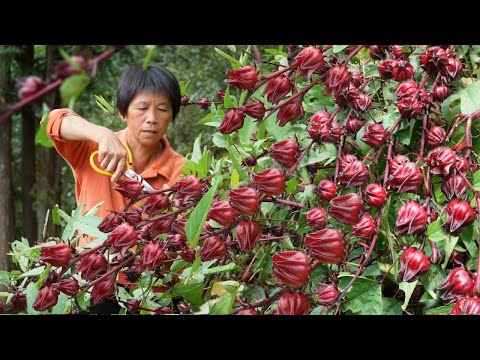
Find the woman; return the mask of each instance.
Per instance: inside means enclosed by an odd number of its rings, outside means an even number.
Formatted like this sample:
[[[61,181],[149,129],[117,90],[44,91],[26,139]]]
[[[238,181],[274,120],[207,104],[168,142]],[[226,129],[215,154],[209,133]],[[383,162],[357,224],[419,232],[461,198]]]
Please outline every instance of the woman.
[[[114,182],[121,177],[126,168],[127,153],[123,145],[129,146],[133,159],[133,170],[155,188],[161,189],[164,185],[171,186],[177,181],[185,164],[185,158],[173,150],[165,137],[170,122],[174,120],[180,109],[181,99],[178,81],[168,69],[158,64],[153,64],[144,69],[136,65],[131,66],[121,75],[117,92],[117,108],[120,118],[128,124],[126,128],[115,133],[110,129],[91,123],[69,109],[55,109],[48,115],[47,134],[53,139],[56,150],[71,166],[75,179],[77,205],[85,204],[84,212],[104,200],[104,202],[95,215],[103,217],[109,214],[108,210],[121,211],[129,201],[113,188]],[[94,171],[89,162],[90,154],[98,149],[98,161],[102,168],[114,174],[111,178]],[[78,246],[82,246],[94,239],[89,237],[83,237]]]

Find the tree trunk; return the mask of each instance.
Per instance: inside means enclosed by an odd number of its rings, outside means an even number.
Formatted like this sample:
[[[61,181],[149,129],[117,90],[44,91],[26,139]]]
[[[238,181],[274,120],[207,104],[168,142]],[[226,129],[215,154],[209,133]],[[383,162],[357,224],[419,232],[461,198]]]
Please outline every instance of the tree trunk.
[[[14,241],[15,231],[14,219],[13,196],[11,142],[11,130],[12,125],[11,118],[0,124],[0,192],[0,270],[10,270],[13,268],[10,256],[6,255],[10,250],[10,243]],[[0,50],[0,97],[8,98],[5,90],[9,88],[10,80],[10,66],[11,56]]]
[[[35,117],[33,106],[31,104],[21,108],[22,120],[22,156],[21,172],[22,204],[22,221],[23,227],[21,235],[27,238],[30,244],[33,245],[37,239],[37,232],[36,215],[33,208],[35,197],[34,191],[35,187],[35,166],[36,162],[35,155],[35,146],[34,142],[36,130],[36,125],[37,121]],[[26,45],[21,47],[22,51],[17,58],[21,73],[26,76],[33,75],[34,71],[33,67],[34,63],[34,45]]]

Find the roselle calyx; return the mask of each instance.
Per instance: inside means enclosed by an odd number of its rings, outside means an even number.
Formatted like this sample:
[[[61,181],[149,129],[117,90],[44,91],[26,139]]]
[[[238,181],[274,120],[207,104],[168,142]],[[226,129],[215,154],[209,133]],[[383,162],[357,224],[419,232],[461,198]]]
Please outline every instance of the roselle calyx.
[[[357,237],[364,239],[368,239],[372,237],[375,233],[375,224],[373,218],[369,215],[364,215],[360,220],[360,221],[352,226],[352,233]]]
[[[392,174],[396,171],[398,167],[406,163],[410,162],[409,158],[407,156],[403,155],[395,155],[389,162],[389,172]]]
[[[69,278],[63,278],[59,283],[54,286],[55,289],[69,296],[73,296],[74,295],[79,291],[79,285],[77,280],[71,277]]]
[[[436,126],[431,126],[426,133],[426,143],[428,147],[433,149],[434,148],[438,146],[440,146],[444,144],[446,137],[446,131],[442,127]]]
[[[72,258],[74,249],[68,244],[62,242],[53,246],[41,247],[41,256],[40,258],[42,262],[45,262],[57,267],[62,267],[67,265]]]
[[[285,188],[285,176],[283,172],[279,169],[275,168],[268,168],[258,173],[253,173],[253,184],[257,189],[265,194],[275,196],[280,195],[284,192]]]
[[[251,216],[255,214],[259,209],[260,204],[260,200],[259,195],[257,191],[251,187],[246,186],[231,190],[229,194],[229,201],[231,206],[237,211],[242,214],[246,216]]]
[[[29,76],[25,78],[16,78],[17,95],[20,101],[33,95],[42,89],[47,85],[40,77],[36,76]]]
[[[345,188],[354,187],[359,187],[366,183],[369,177],[369,173],[364,163],[361,160],[357,160],[350,163],[346,166],[344,168],[338,175],[337,179]]]
[[[291,292],[286,292],[278,299],[276,314],[279,315],[308,315],[310,311],[309,302],[305,295],[301,293]]]
[[[385,203],[386,202],[387,192],[384,187],[378,184],[370,184],[365,188],[363,199],[371,206],[375,207],[379,207]]]
[[[271,156],[271,158],[283,166],[289,168],[294,165],[298,156],[299,149],[299,145],[297,141],[292,139],[286,139],[272,145],[269,155]]]
[[[289,122],[299,118],[303,116],[305,112],[303,108],[301,99],[296,99],[280,107],[277,116],[277,121],[279,126],[282,127],[286,125]]]
[[[252,308],[246,308],[248,309],[243,309],[236,313],[236,315],[260,315],[260,313],[256,310]]]
[[[441,102],[451,95],[452,91],[447,85],[443,84],[436,86],[434,92],[433,91],[433,96],[434,100]]]
[[[256,119],[262,119],[266,111],[263,103],[259,101],[256,101],[240,107],[238,109],[240,112],[249,116]]]
[[[308,46],[299,53],[294,59],[291,64],[292,67],[297,68],[298,75],[306,75],[308,81],[310,79],[312,74],[322,68],[324,64],[324,59],[322,51],[318,49],[313,46]]]
[[[396,168],[395,172],[392,173],[386,183],[389,184],[396,194],[404,193],[406,192],[417,193],[423,181],[423,176],[420,170],[416,164],[412,162],[409,162],[402,164]]]
[[[282,74],[282,75],[273,78],[267,82],[267,85],[264,90],[263,95],[266,95],[268,102],[273,104],[277,104],[280,100],[292,90],[294,85],[290,79],[286,76]]]
[[[327,222],[326,213],[324,209],[320,207],[317,207],[312,209],[308,211],[306,215],[307,221],[308,226],[319,229],[323,228],[326,224]]]
[[[258,71],[252,66],[248,65],[237,69],[228,70],[227,73],[230,79],[225,80],[226,83],[236,87],[242,90],[246,90],[252,88],[258,80]]]
[[[474,222],[475,218],[475,212],[474,210],[467,201],[459,199],[455,199],[450,201],[447,205],[445,210],[445,214],[446,220],[444,226],[447,232],[455,234],[460,232],[466,227]]]
[[[148,272],[156,269],[162,264],[165,259],[166,255],[161,245],[152,241],[146,244],[142,249],[140,257],[137,264],[137,270],[140,272]]]
[[[441,181],[441,190],[447,199],[450,200],[454,198],[460,198],[464,194],[467,189],[468,185],[463,176],[459,174],[451,174]]]
[[[307,255],[300,251],[293,251],[288,251],[278,252],[273,255],[273,272],[277,279],[289,286],[296,288],[303,286],[307,282],[309,273],[309,261]]]
[[[140,181],[136,179],[128,179],[120,178],[116,180],[117,186],[113,186],[113,189],[119,192],[124,197],[129,199],[136,200],[143,191],[142,185]]]
[[[450,312],[449,314],[454,315],[480,315],[480,300],[476,298],[464,297],[457,300],[453,308]]]
[[[332,181],[326,180],[321,180],[315,189],[315,193],[323,200],[328,201],[334,198],[337,194],[337,186]]]
[[[124,221],[122,219],[117,212],[111,212],[111,213],[104,217],[102,221],[98,226],[98,229],[102,232],[107,233],[112,231],[119,225]]]
[[[112,244],[112,253],[121,252],[122,257],[128,249],[136,244],[138,240],[138,236],[136,232],[135,227],[130,224],[125,222],[114,229],[110,234],[106,242],[108,244]]]
[[[434,149],[430,154],[427,160],[427,164],[430,168],[433,174],[441,175],[445,176],[449,174],[451,167],[455,165],[456,160],[456,156],[453,150],[449,147],[439,146]]]
[[[363,141],[372,147],[378,148],[385,143],[388,137],[388,133],[381,124],[368,124],[365,128],[365,132],[361,139]]]
[[[55,75],[57,79],[64,79],[75,74],[79,74],[82,70],[85,71],[87,70],[87,64],[83,56],[78,55],[74,55],[70,57],[72,61],[76,63],[79,68],[74,67],[68,62],[64,60],[58,63],[55,67]]]
[[[229,134],[243,127],[244,124],[245,114],[238,109],[230,109],[225,115],[222,120],[219,127],[219,131],[223,134]]]
[[[390,58],[383,61],[379,62],[378,66],[378,70],[381,77],[386,80],[393,79],[394,77],[393,73],[395,69],[396,69],[398,65],[398,61],[394,59]]]
[[[81,273],[81,277],[86,280],[90,281],[94,280],[96,276],[105,272],[107,268],[108,263],[106,258],[98,251],[90,254],[83,257],[80,261],[77,271]]]
[[[116,293],[116,282],[114,277],[110,276],[100,281],[93,286],[91,294],[92,302],[94,305],[102,301],[106,298]]]
[[[240,249],[244,251],[248,254],[252,252],[261,235],[261,228],[260,224],[256,221],[250,220],[241,221],[237,224],[236,231],[236,238]]]
[[[398,212],[395,229],[395,233],[399,236],[404,236],[421,233],[423,231],[424,231],[427,224],[427,214],[424,208],[417,202],[411,201],[401,206],[398,210]]]
[[[315,293],[317,295],[319,304],[325,306],[332,306],[336,301],[339,294],[337,286],[334,284],[327,284],[325,285],[319,286]]]
[[[32,307],[37,311],[44,311],[52,307],[57,304],[59,292],[51,286],[47,285],[40,289],[39,293],[37,295],[34,303]]]
[[[438,289],[443,292],[442,299],[449,302],[459,299],[463,297],[467,297],[474,294],[475,283],[465,268],[461,267],[457,267],[450,272],[443,281],[437,288]]]
[[[363,202],[361,198],[358,194],[352,193],[333,198],[328,205],[327,212],[328,210],[328,214],[344,224],[353,225],[359,221],[361,217]]]
[[[346,246],[343,235],[341,232],[335,229],[326,228],[309,234],[306,237],[307,248],[311,251],[311,256],[323,263],[336,264],[340,263],[342,261],[345,251],[345,246]]]
[[[157,214],[162,212],[170,207],[170,202],[168,198],[168,197],[163,194],[156,194],[150,196],[143,202],[142,207],[143,211],[151,217],[156,215]]]
[[[428,272],[430,266],[430,262],[428,258],[422,250],[411,247],[403,252],[400,258],[400,269],[399,274],[401,281],[410,282],[414,281],[424,274]]]
[[[450,79],[454,79],[458,77],[461,74],[463,67],[462,63],[457,59],[453,57],[449,57],[451,58],[448,58],[447,64],[445,68],[441,73],[442,75],[446,76]]]
[[[351,80],[351,74],[345,66],[339,65],[335,65],[330,68],[327,72],[327,77],[325,83],[326,87],[325,90],[325,94],[334,93],[339,93],[343,89],[348,86]]]
[[[356,117],[349,117],[346,123],[346,129],[348,133],[354,136],[356,135],[358,131],[362,128],[364,124],[364,120],[360,119]]]
[[[218,259],[222,259],[226,255],[228,250],[226,245],[224,241],[218,235],[214,235],[205,239],[205,240],[200,250],[200,259],[203,261]]]
[[[232,207],[228,201],[213,200],[211,204],[209,212],[206,219],[211,219],[215,221],[221,225],[225,227],[229,226],[233,222],[235,218],[236,212]]]

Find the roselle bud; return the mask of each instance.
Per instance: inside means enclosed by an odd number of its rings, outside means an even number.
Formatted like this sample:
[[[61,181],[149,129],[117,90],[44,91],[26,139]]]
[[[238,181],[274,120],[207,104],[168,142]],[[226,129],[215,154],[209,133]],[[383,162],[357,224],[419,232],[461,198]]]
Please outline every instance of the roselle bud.
[[[72,258],[73,248],[69,245],[63,242],[53,246],[43,247],[41,250],[41,261],[51,264],[52,266],[61,267],[66,266]]]
[[[172,190],[176,190],[176,198],[190,198],[196,201],[201,198],[202,194],[202,184],[198,178],[193,175],[189,175],[177,181],[171,188]]]
[[[199,98],[196,103],[198,104],[200,108],[205,110],[209,108],[211,102],[206,98]]]
[[[450,148],[441,146],[435,148],[430,154],[429,158],[427,160],[427,164],[431,169],[431,173],[439,175],[441,174],[445,176],[449,174],[451,167],[456,163],[456,157],[454,151]]]
[[[36,297],[35,301],[32,307],[37,311],[43,311],[48,309],[52,307],[57,304],[59,292],[51,286],[44,286],[39,292]]]
[[[170,206],[170,202],[168,198],[163,194],[156,194],[148,197],[143,203],[141,207],[145,213],[152,217],[161,212],[169,208]]]
[[[46,86],[45,82],[37,76],[29,76],[25,78],[20,78],[16,79],[17,94],[19,99],[22,100],[29,97],[33,95],[42,89]]]
[[[137,270],[140,272],[148,272],[154,270],[163,264],[166,256],[162,246],[157,243],[153,242],[149,242],[149,243],[145,245],[142,249],[140,257],[137,264]]]
[[[473,223],[475,219],[475,211],[466,200],[454,199],[447,204],[445,212],[446,220],[444,225],[445,229],[450,233],[457,233],[461,232],[464,228]]]
[[[223,226],[227,227],[234,221],[236,213],[228,201],[213,200],[208,214],[206,219],[211,219],[217,222]]]
[[[307,212],[306,217],[308,226],[315,228],[321,229],[325,226],[327,222],[326,213],[324,209],[320,207],[316,208],[314,208]]]
[[[237,315],[260,315],[260,313],[256,310],[252,308],[248,308],[246,309],[240,310],[240,311],[235,314]]]
[[[417,280],[421,276],[428,272],[430,265],[430,261],[422,250],[411,247],[403,252],[400,258],[400,269],[399,274],[401,281],[407,282],[411,282]]]
[[[136,200],[139,195],[143,192],[143,188],[141,183],[139,180],[135,179],[125,179],[121,178],[115,181],[119,185],[117,186],[113,186],[113,189],[119,192],[124,197],[130,199]]]
[[[454,315],[480,315],[480,300],[476,298],[470,298],[464,297],[457,300],[457,301],[449,314]]]
[[[438,46],[434,46],[427,49],[420,54],[419,58],[420,66],[428,72],[428,73],[433,74],[441,70],[443,70],[448,63],[448,56],[445,50]]]
[[[230,79],[225,80],[226,83],[236,87],[242,90],[250,89],[254,86],[258,79],[258,71],[252,66],[248,65],[237,69],[228,70],[227,73]]]
[[[78,74],[81,72],[80,71],[72,66],[69,62],[66,61],[62,61],[56,65],[55,70],[56,75],[57,79],[63,79],[72,75]],[[84,58],[81,56],[74,55],[70,57],[83,71],[87,71],[87,65]]]
[[[351,72],[351,81],[353,85],[357,87],[361,86],[363,78],[363,76],[361,72],[359,71],[355,71]]]
[[[465,266],[468,259],[468,254],[465,252],[461,252],[454,249],[451,254],[449,259],[449,263],[453,264],[455,266]]]
[[[465,268],[461,267],[457,267],[450,272],[441,284],[436,288],[440,290],[445,292],[441,295],[442,299],[448,302],[473,295],[475,286],[475,283],[472,279],[470,275]]]
[[[289,122],[299,118],[303,116],[305,112],[302,106],[302,99],[292,100],[291,102],[280,107],[279,111],[277,115],[277,121],[280,127],[282,127]]]
[[[402,117],[402,118],[409,119],[415,118],[421,115],[422,105],[420,102],[415,99],[407,97],[408,98],[403,98],[399,101],[395,103]]]
[[[273,272],[277,279],[289,286],[296,288],[303,286],[307,282],[309,273],[309,261],[307,255],[300,251],[284,251],[275,253],[272,258],[273,260]]]
[[[100,252],[96,251],[96,252],[90,254],[83,257],[80,261],[77,271],[81,273],[81,277],[86,280],[90,281],[94,280],[96,276],[105,272],[108,264],[107,260]]]
[[[155,238],[157,236],[161,234],[169,233],[172,229],[173,223],[174,223],[173,218],[169,217],[155,220],[151,223],[149,225],[149,234],[151,238]]]
[[[360,220],[359,222],[352,226],[352,233],[357,237],[364,239],[368,239],[375,234],[375,224],[373,218],[369,215],[364,215]]]
[[[251,253],[260,238],[261,234],[261,227],[259,223],[255,221],[251,220],[246,220],[238,223],[236,230],[236,238],[240,249],[247,253]]]
[[[166,245],[169,250],[173,251],[177,251],[181,249],[184,245],[185,242],[180,234],[168,234],[166,238]]]
[[[395,67],[394,68],[392,74],[396,81],[404,81],[413,77],[414,71],[412,64],[410,62],[401,60],[397,62],[397,66]]]
[[[369,184],[366,188],[364,194],[364,200],[371,206],[375,207],[379,207],[385,203],[387,194],[386,190],[381,185],[375,184]]]
[[[408,98],[412,98],[415,94],[417,90],[419,85],[415,81],[410,79],[410,80],[403,81],[396,89],[396,94],[398,99]]]
[[[389,172],[393,174],[397,169],[399,167],[404,164],[409,163],[410,161],[408,157],[403,155],[395,155],[389,162]]]
[[[278,315],[308,315],[310,311],[309,303],[307,298],[302,293],[287,292],[282,295],[278,301],[276,313]]]
[[[295,164],[298,155],[299,149],[299,145],[297,141],[292,139],[287,139],[274,144],[273,144],[269,153],[271,158],[283,166],[289,168]]]
[[[185,228],[185,223],[186,225],[187,219],[185,218],[178,218],[173,221],[171,229],[174,233],[181,235],[183,241],[186,241],[187,239]]]
[[[306,75],[308,81],[310,80],[312,73],[316,72],[322,68],[324,64],[324,59],[322,51],[318,49],[313,46],[309,46],[304,49],[296,56],[291,64],[291,66],[298,69],[298,75]]]
[[[440,146],[445,142],[446,136],[446,132],[442,127],[436,126],[431,126],[426,133],[426,142],[428,147],[433,148]]]
[[[448,58],[448,62],[444,71],[441,71],[442,75],[448,75],[449,79],[454,79],[458,77],[461,74],[463,67],[462,63],[457,59],[452,57]]]
[[[320,305],[327,306],[332,306],[336,301],[339,294],[338,290],[336,285],[332,284],[328,284],[326,285],[320,286],[315,292],[318,298],[318,302]]]
[[[282,75],[276,77],[268,81],[263,93],[263,95],[266,95],[269,102],[273,104],[277,104],[280,100],[292,90],[294,85],[290,79],[286,76],[282,74]]]
[[[344,154],[340,160],[340,171],[341,171],[345,170],[347,166],[348,166],[352,163],[358,160],[355,155],[347,154],[345,156]]]
[[[97,283],[93,286],[91,294],[92,300],[93,305],[94,305],[102,301],[116,292],[116,282],[114,277],[107,277],[107,278]]]
[[[378,70],[381,77],[386,80],[392,79],[394,77],[393,73],[395,68],[396,69],[398,65],[398,61],[394,59],[391,58],[386,60],[382,61],[378,64]]]
[[[464,178],[459,174],[453,174],[441,181],[441,190],[449,201],[455,197],[460,198],[464,194],[467,189],[467,184]]]
[[[309,234],[306,237],[307,248],[311,251],[311,255],[322,263],[337,264],[341,262],[345,253],[345,243],[343,235],[339,230],[326,228]]]
[[[350,83],[348,86],[343,89],[338,93],[333,94],[335,102],[341,107],[345,109],[348,105],[353,106],[353,102],[354,104],[356,98],[359,93],[357,88],[354,84]]]
[[[310,137],[316,142],[320,144],[322,142],[329,142],[330,138],[330,124],[321,124],[319,125],[314,125],[308,130],[309,134]]]
[[[452,90],[446,85],[442,84],[437,86],[436,87],[433,93],[433,96],[434,100],[441,102],[445,100],[448,96],[449,97],[452,92]]]
[[[420,170],[415,163],[411,162],[407,162],[397,167],[397,169],[392,173],[387,182],[388,186],[389,184],[395,192],[397,194],[408,192],[416,193],[423,181],[423,176]]]
[[[128,211],[121,213],[120,216],[123,219],[127,222],[134,226],[138,225],[142,220],[142,212],[139,210],[134,208]]]
[[[185,246],[179,253],[183,260],[190,263],[191,262],[192,262],[195,260],[196,250],[192,248]]]
[[[353,136],[355,136],[358,131],[363,127],[364,123],[364,121],[363,120],[356,117],[349,117],[345,125],[346,127],[347,132]]]
[[[181,99],[181,106],[187,106],[190,102],[190,100],[188,96],[182,96]]]
[[[257,189],[265,194],[275,196],[280,195],[284,192],[285,188],[285,176],[283,172],[279,169],[275,168],[268,168],[260,172],[252,174],[253,180],[253,184]]]
[[[226,255],[228,250],[226,245],[218,235],[214,235],[205,239],[205,240],[200,251],[200,258],[202,262],[209,260],[222,259]]]
[[[424,208],[417,202],[411,201],[401,206],[398,210],[398,216],[397,216],[395,232],[398,236],[405,236],[413,234],[418,234],[425,230],[427,223],[427,214]]]
[[[393,57],[398,60],[404,60],[408,58],[409,54],[411,54],[412,50],[411,47],[407,53],[404,49],[404,46],[400,45],[392,45],[391,48],[391,52]]]
[[[338,175],[337,179],[345,188],[352,187],[359,187],[366,183],[369,177],[369,173],[366,167],[362,161],[356,160],[347,165]]]
[[[330,122],[330,116],[328,112],[324,111],[317,111],[308,119],[308,123],[313,126],[320,125],[329,124]]]
[[[106,216],[98,226],[98,229],[102,232],[107,233],[112,231],[119,225],[123,222],[122,218],[119,216],[117,212],[112,212]]]
[[[263,103],[259,101],[256,101],[243,106],[238,108],[239,111],[251,117],[257,119],[262,119],[266,111]]]
[[[127,249],[136,244],[138,240],[138,236],[136,232],[135,227],[128,223],[123,223],[115,228],[109,236],[107,240],[107,244],[112,244],[112,253],[115,253],[121,251],[122,257]]]
[[[388,45],[372,45],[370,46],[369,47],[369,53],[371,58],[375,60],[379,60],[385,58],[386,54],[387,56],[387,51]]]
[[[370,124],[366,125],[365,132],[361,139],[363,141],[372,147],[378,148],[385,143],[388,137],[388,133],[381,124],[375,124]]]
[[[337,186],[332,181],[326,180],[321,180],[315,189],[315,193],[323,200],[328,201],[334,198],[337,194]]]
[[[18,291],[13,294],[13,295],[11,299],[11,303],[10,304],[12,309],[16,312],[22,312],[26,310],[27,305],[27,301],[26,294],[25,294]]]
[[[260,204],[260,200],[259,195],[257,191],[251,187],[246,186],[231,190],[229,195],[230,205],[237,211],[242,214],[246,216],[251,216],[257,213],[259,209]]]
[[[130,299],[124,304],[129,314],[139,314],[139,308],[137,308],[141,305],[141,301],[138,299]]]
[[[55,286],[56,290],[57,290],[69,296],[72,296],[76,294],[79,290],[79,285],[77,280],[73,278],[64,278]]]
[[[342,128],[338,122],[332,122],[330,128],[329,137],[328,142],[335,143],[336,143],[339,141],[340,141],[342,134]]]
[[[330,92],[339,93],[343,89],[347,87],[350,82],[351,78],[351,74],[345,66],[339,65],[335,65],[329,69],[327,73],[327,77],[325,83],[326,87],[325,92],[327,94],[332,93]]]
[[[219,131],[223,134],[229,134],[243,127],[244,123],[245,115],[237,109],[230,109],[225,115],[222,120],[219,127]]]
[[[460,156],[457,155],[456,158],[454,165],[450,168],[450,172],[452,173],[463,172],[461,173],[466,173],[469,169],[469,163],[467,158]],[[472,172],[475,172],[475,170],[472,170]]]
[[[333,198],[328,205],[327,212],[328,210],[328,214],[344,224],[353,225],[357,223],[360,219],[362,214],[361,213],[363,202],[361,198],[358,194],[352,193]]]
[[[279,226],[275,226],[271,227],[271,233],[275,236],[279,236],[277,237],[283,236],[285,228],[281,225],[277,225]]]
[[[46,279],[44,281],[42,286],[51,285],[59,281],[59,275],[56,271],[51,269],[48,274]]]

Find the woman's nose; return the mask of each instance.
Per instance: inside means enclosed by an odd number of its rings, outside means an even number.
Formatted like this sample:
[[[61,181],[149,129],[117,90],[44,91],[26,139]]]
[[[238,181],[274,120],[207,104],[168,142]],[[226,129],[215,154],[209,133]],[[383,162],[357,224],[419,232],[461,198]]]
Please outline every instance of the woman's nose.
[[[151,111],[148,111],[146,115],[146,119],[147,123],[157,123],[158,120],[157,120],[155,112],[150,110]]]

